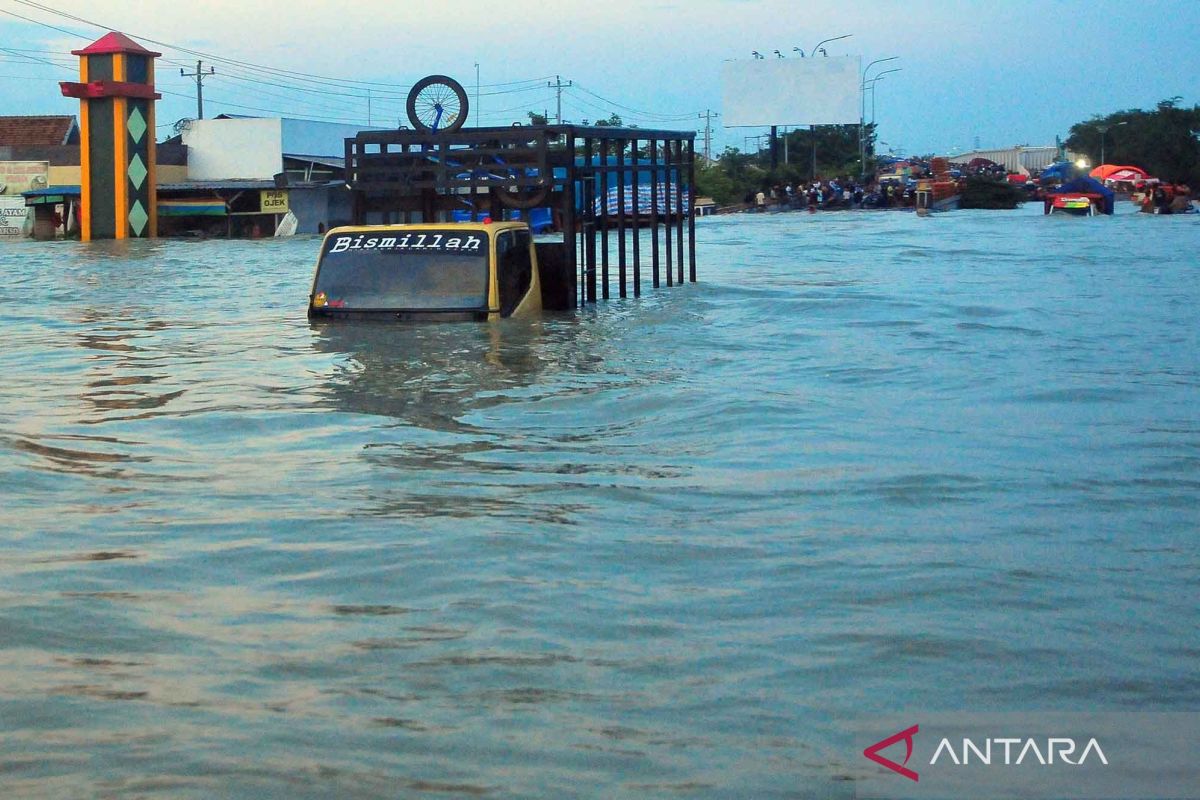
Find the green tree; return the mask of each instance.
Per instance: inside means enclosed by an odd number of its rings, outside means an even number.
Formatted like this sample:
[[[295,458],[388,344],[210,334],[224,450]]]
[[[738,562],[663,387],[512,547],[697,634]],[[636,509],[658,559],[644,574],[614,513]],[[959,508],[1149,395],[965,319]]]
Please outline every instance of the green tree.
[[[713,161],[698,168],[696,178],[698,194],[712,197],[720,206],[741,202],[747,194],[751,194],[770,184],[769,172],[762,164],[768,160],[762,153],[743,153],[736,148],[727,147],[725,151]]]
[[[1174,97],[1159,102],[1154,110],[1131,109],[1093,118],[1072,126],[1065,144],[1070,149],[1087,155],[1093,164],[1101,164],[1101,150],[1107,163],[1137,166],[1162,179],[1200,185],[1200,106],[1193,105],[1190,109],[1180,107],[1180,97]]]
[[[548,125],[548,119],[545,114],[541,114],[531,111],[527,113],[531,125]]]
[[[843,176],[857,177],[860,172],[860,156],[859,125],[826,125],[792,131],[787,134],[787,153],[789,165],[795,168],[789,171],[805,179],[819,178],[828,179]],[[875,124],[868,124],[862,128],[866,158],[866,172],[873,172],[875,133]]]

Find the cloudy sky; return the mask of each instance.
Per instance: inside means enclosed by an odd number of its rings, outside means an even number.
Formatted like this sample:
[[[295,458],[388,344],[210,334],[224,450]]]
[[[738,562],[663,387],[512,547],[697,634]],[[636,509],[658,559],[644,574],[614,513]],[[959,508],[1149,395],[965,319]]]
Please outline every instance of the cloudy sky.
[[[483,124],[507,124],[530,110],[555,114],[554,76],[573,83],[562,91],[563,117],[574,122],[617,114],[640,126],[702,129],[701,111],[721,111],[721,62],[779,50],[793,57],[824,39],[852,34],[826,46],[830,55],[861,55],[862,63],[893,56],[900,58],[871,70],[900,67],[876,86],[875,114],[885,146],[911,154],[1024,144],[1051,144],[1075,122],[1121,109],[1153,107],[1159,100],[1179,95],[1187,106],[1200,101],[1200,3],[1195,0],[930,0],[831,2],[759,0],[582,0],[426,3],[395,0],[296,3],[279,0],[170,0],[0,0],[0,115],[76,113],[76,103],[61,97],[56,82],[74,77],[78,60],[68,55],[113,28],[165,53],[159,65],[159,138],[169,135],[172,121],[195,115],[195,82],[178,73],[201,59],[218,73],[204,81],[205,114],[283,115],[357,123],[381,127],[398,122],[408,86],[427,73],[451,74],[464,84],[475,101],[477,67]],[[715,147],[741,147],[761,129],[715,128]]]

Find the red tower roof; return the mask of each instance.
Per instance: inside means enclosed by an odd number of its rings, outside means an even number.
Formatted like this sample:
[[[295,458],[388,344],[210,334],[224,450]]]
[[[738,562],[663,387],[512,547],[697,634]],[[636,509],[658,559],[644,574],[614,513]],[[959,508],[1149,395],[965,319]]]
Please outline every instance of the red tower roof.
[[[120,53],[128,53],[155,57],[159,57],[163,54],[146,49],[124,34],[113,31],[100,38],[84,49],[71,51],[73,55],[81,56]]]

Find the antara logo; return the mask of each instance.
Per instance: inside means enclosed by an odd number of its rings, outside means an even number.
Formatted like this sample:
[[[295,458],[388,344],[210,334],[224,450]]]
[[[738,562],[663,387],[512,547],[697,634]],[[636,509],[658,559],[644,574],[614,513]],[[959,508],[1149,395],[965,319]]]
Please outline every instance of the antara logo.
[[[930,766],[937,766],[940,757],[944,762],[958,766],[965,766],[970,764],[1016,766],[1035,763],[1041,766],[1052,766],[1056,763],[1077,766],[1087,763],[1089,757],[1106,766],[1109,762],[1096,738],[1090,738],[1082,746],[1074,739],[1066,737],[1049,737],[1039,747],[1039,740],[1030,737],[1006,738],[985,738],[979,742],[963,737],[961,750],[957,750],[949,738],[942,738],[929,762]],[[915,782],[919,782],[919,774],[906,766],[913,753],[915,736],[919,731],[919,725],[915,725],[869,746],[862,752],[865,757]],[[904,761],[898,764],[880,753],[901,741],[905,741],[906,751]]]
[[[870,746],[863,751],[863,756],[915,782],[919,782],[919,774],[905,766],[913,754],[913,738],[919,731],[919,725],[915,725],[880,741]],[[879,752],[903,740],[906,745],[906,754],[903,762],[898,764],[879,754]]]

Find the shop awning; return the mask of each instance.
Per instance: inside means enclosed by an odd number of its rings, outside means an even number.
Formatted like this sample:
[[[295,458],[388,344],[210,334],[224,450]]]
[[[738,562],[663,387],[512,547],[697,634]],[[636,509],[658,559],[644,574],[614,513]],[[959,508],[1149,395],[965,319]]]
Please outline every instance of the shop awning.
[[[158,216],[163,217],[212,216],[223,217],[228,215],[228,208],[223,200],[212,198],[202,199],[177,199],[159,200],[157,204]]]
[[[78,199],[81,195],[80,185],[56,185],[40,189],[22,192],[27,207],[39,205],[51,205],[64,204]]]

